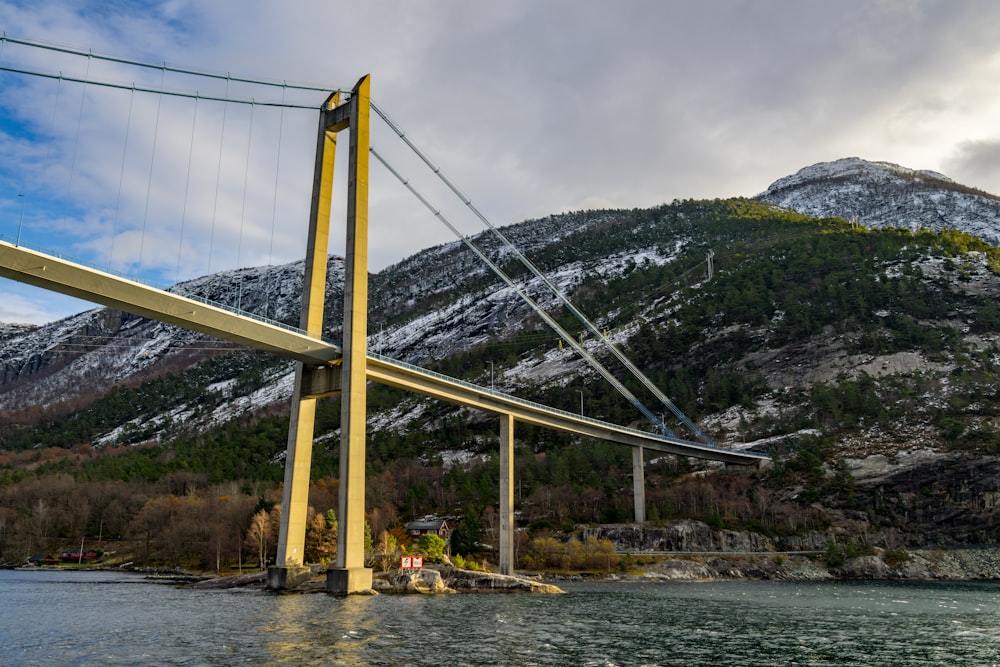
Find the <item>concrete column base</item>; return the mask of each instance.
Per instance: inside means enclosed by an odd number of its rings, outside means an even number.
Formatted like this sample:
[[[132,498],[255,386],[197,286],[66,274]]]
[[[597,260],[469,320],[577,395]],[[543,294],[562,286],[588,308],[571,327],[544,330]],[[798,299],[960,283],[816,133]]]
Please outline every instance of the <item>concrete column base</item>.
[[[266,581],[268,590],[286,590],[293,589],[311,578],[312,572],[310,567],[302,566],[272,566],[268,568]]]
[[[347,595],[357,593],[367,593],[372,590],[373,572],[372,568],[331,568],[327,570],[326,592],[337,595]]]

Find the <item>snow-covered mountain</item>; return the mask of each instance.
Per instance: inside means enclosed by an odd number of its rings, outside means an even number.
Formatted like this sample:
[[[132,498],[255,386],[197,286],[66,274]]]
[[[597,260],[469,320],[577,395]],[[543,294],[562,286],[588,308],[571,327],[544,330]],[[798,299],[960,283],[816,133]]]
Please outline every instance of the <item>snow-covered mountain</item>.
[[[975,235],[993,245],[1000,245],[1000,197],[959,184],[941,173],[925,170],[915,170],[887,162],[871,162],[855,157],[811,165],[772,183],[757,199],[815,217],[840,217],[870,227],[898,227],[914,230],[925,228],[934,230],[955,229]]]

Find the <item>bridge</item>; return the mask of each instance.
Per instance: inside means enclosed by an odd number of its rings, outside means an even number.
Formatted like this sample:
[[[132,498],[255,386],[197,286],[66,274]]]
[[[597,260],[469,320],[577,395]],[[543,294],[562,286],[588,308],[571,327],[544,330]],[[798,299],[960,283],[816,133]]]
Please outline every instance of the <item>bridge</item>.
[[[327,573],[327,590],[341,595],[369,589],[372,571],[364,567],[364,518],[366,383],[372,381],[491,413],[500,418],[500,570],[505,574],[513,571],[514,499],[513,455],[516,423],[520,422],[631,446],[633,453],[633,493],[636,522],[645,521],[643,454],[646,449],[681,456],[718,461],[737,466],[757,466],[769,460],[766,455],[720,447],[707,440],[697,441],[677,437],[598,365],[598,370],[660,428],[654,433],[585,417],[439,374],[367,351],[368,233],[368,157],[375,152],[370,148],[370,80],[366,75],[349,93],[333,92],[320,108],[305,268],[300,327],[291,327],[242,311],[183,296],[14,243],[0,241],[0,276],[5,277],[265,351],[297,362],[288,444],[277,562],[268,572],[268,587],[275,589],[292,588],[310,572],[302,562],[316,400],[338,394],[342,396],[339,525],[337,560]],[[322,337],[322,328],[335,153],[338,133],[349,131],[349,149],[343,342],[339,345]],[[572,337],[547,318],[569,345],[578,347]]]

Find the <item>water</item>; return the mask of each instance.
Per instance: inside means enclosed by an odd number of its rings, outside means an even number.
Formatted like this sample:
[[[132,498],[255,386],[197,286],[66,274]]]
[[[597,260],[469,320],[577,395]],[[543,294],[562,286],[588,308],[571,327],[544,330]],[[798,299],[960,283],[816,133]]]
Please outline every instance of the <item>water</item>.
[[[0,571],[0,665],[454,665],[487,666],[576,665],[610,666],[731,665],[1000,665],[1000,583],[776,582],[650,583],[566,584],[567,595],[477,594],[428,597],[422,596],[331,597],[324,594],[277,595],[255,590],[199,591],[150,582],[137,575],[98,572]]]

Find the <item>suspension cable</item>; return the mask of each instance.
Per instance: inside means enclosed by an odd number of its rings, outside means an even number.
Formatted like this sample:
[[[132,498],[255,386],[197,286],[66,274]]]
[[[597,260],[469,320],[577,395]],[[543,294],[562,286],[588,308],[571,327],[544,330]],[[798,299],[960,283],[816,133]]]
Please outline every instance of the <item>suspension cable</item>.
[[[534,264],[517,249],[514,245],[446,175],[423,152],[419,150],[400,128],[389,118],[382,109],[372,102],[371,107],[431,170],[488,228],[514,255],[525,267],[529,269],[612,354],[686,426],[699,438],[706,442],[710,441],[695,424],[593,324]],[[659,421],[655,420],[658,426],[664,426]]]
[[[241,98],[223,97],[201,94],[197,91],[189,92],[165,89],[161,90],[139,86],[132,83],[128,84],[94,80],[87,80],[62,74],[61,72],[57,74],[6,66],[0,66],[0,71],[78,83],[125,90],[134,90],[139,92],[193,99],[198,98],[204,100],[237,104],[288,108],[297,109],[305,109],[315,111],[318,107],[314,104],[301,104],[286,102],[265,101]]]
[[[376,151],[374,147],[369,146],[370,153],[433,214],[460,240],[499,277],[525,301],[532,309],[538,315],[593,368],[646,417],[661,429],[666,430],[660,419],[640,402],[638,398],[619,381],[568,332],[537,303],[524,289],[520,287],[495,263],[486,256],[471,240],[468,236],[464,235],[436,208]]]
[[[143,68],[153,69],[211,79],[225,80],[262,86],[278,87],[311,92],[322,92],[327,93],[339,91],[332,91],[327,87],[271,81],[237,77],[230,74],[223,74],[169,66],[165,63],[155,64],[125,58],[96,54],[91,52],[28,39],[9,37],[4,32],[0,39],[0,50],[5,42],[73,55],[86,56],[101,60]]]

